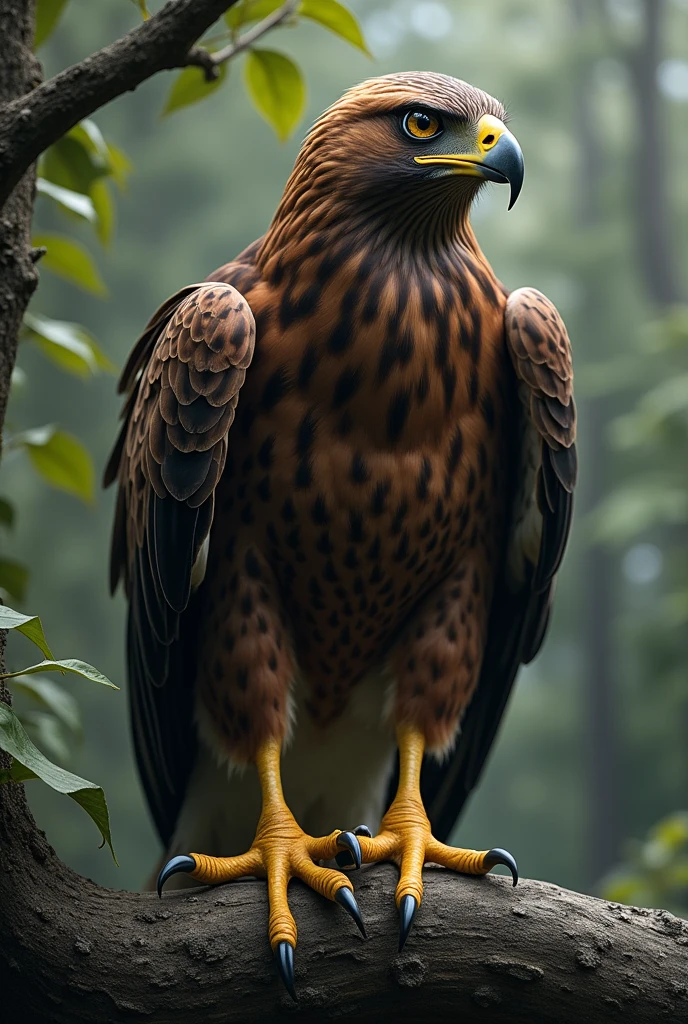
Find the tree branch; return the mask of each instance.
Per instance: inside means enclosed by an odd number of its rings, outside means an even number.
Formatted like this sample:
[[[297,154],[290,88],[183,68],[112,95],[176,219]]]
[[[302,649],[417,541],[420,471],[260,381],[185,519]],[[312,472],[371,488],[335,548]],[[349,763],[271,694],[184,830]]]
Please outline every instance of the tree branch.
[[[300,928],[295,968],[300,1019],[319,1021],[335,1016],[365,1024],[391,1018],[400,1024],[438,1018],[445,1012],[464,1022],[526,1024],[600,1022],[631,1018],[637,1024],[684,1018],[688,1010],[688,924],[665,912],[630,908],[579,895],[543,882],[523,881],[515,890],[504,877],[467,878],[439,869],[425,870],[425,896],[404,952],[397,954],[398,920],[393,898],[398,871],[388,864],[355,872],[356,897],[367,924],[368,940],[364,941],[344,911],[295,882],[290,889],[290,901]],[[146,1021],[240,1024],[270,1020],[295,1008],[278,979],[267,940],[267,892],[265,882],[249,881],[158,896],[105,890],[63,867],[26,812],[22,786],[0,785],[0,990],[7,1019],[29,1024],[91,1024],[95,1020],[116,1024]]]
[[[130,91],[160,71],[187,66],[190,48],[203,34],[236,0],[170,0],[159,12],[120,39],[58,74],[31,91],[0,108],[0,210],[25,172],[42,152],[81,120],[123,93]]]
[[[221,65],[250,47],[271,30],[283,22],[296,11],[300,0],[287,0],[282,6],[261,21],[253,28],[241,36],[233,43],[214,53],[199,47],[192,48],[187,57],[187,64],[200,66],[205,70],[207,80],[212,80],[218,77],[218,70]]]

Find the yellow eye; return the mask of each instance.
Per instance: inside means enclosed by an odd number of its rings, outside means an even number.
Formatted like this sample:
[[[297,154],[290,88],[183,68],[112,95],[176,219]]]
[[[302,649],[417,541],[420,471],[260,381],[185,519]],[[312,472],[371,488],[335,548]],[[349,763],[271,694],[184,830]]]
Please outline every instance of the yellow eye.
[[[416,139],[429,139],[434,137],[440,133],[442,129],[440,121],[435,115],[419,111],[406,113],[403,122],[403,127],[407,134]]]

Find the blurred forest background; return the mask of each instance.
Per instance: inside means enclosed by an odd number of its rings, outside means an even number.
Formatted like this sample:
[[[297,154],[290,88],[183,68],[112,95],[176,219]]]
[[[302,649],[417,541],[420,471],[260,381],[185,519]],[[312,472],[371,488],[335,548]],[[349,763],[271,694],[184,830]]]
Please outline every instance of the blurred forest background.
[[[498,275],[509,288],[533,284],[554,300],[566,320],[574,347],[580,429],[581,475],[573,536],[560,578],[554,619],[543,654],[523,672],[484,778],[455,834],[468,847],[506,846],[516,854],[522,874],[621,900],[665,907],[688,916],[688,321],[686,274],[688,247],[688,0],[349,0],[362,25],[372,59],[311,23],[277,29],[264,42],[298,61],[308,84],[306,114],[283,146],[251,105],[241,82],[243,56],[230,64],[226,80],[206,101],[161,118],[175,76],[162,74],[95,115],[94,121],[132,163],[126,187],[117,197],[114,238],[101,250],[89,225],[70,221],[66,231],[92,251],[109,294],[99,298],[53,276],[44,262],[31,313],[84,324],[118,369],[152,311],[175,289],[201,279],[264,232],[274,210],[308,124],[347,87],[366,77],[403,69],[437,70],[465,79],[504,100],[526,159],[526,184],[517,206],[507,215],[505,190],[490,186],[474,212],[475,233]],[[106,789],[119,868],[97,844],[94,826],[77,806],[34,781],[26,786],[39,823],[63,860],[82,873],[115,888],[140,888],[160,853],[135,774],[124,692],[124,600],[107,594],[107,562],[114,493],[96,492],[91,504],[45,485],[23,453],[9,450],[0,469],[0,491],[19,509],[16,527],[1,536],[2,555],[26,563],[31,573],[21,609],[40,615],[57,657],[77,657],[96,665],[123,689],[118,693],[65,677],[62,684],[79,700],[84,735],[46,753]],[[15,432],[54,422],[86,443],[99,477],[116,433],[120,406],[112,374],[104,372],[83,381],[62,372],[28,341],[22,344],[7,426]],[[141,15],[128,0],[71,0],[57,29],[39,53],[48,76],[133,28]],[[65,230],[65,218],[39,195],[36,234]],[[25,663],[26,641],[11,639],[9,668]],[[54,730],[34,712],[34,735]]]

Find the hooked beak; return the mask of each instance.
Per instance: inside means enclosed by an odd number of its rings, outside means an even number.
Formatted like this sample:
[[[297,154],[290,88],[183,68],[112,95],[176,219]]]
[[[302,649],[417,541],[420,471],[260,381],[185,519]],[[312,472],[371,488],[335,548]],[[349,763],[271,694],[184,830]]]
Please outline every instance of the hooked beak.
[[[491,115],[483,115],[478,124],[477,143],[477,153],[444,154],[417,156],[413,159],[420,165],[437,165],[451,167],[453,174],[476,177],[495,182],[510,184],[511,189],[508,210],[512,208],[521,190],[524,176],[524,163],[521,148],[513,135],[499,119]]]

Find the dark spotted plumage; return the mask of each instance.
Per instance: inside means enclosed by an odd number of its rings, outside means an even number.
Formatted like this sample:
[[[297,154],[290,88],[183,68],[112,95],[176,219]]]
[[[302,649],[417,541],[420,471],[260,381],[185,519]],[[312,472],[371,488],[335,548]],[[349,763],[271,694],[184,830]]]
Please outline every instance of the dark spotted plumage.
[[[112,555],[112,582],[123,576],[130,604],[128,640],[132,709],[138,762],[159,831],[167,844],[177,822],[197,744],[197,719],[206,742],[232,761],[250,761],[266,737],[286,737],[293,681],[305,687],[304,709],[318,729],[345,715],[355,689],[370,673],[384,668],[395,682],[391,717],[422,728],[429,749],[449,750],[463,717],[462,739],[447,762],[425,766],[425,797],[436,837],[445,837],[482,767],[519,665],[535,655],[544,634],[554,580],[568,534],[576,469],[569,339],[554,307],[532,288],[508,294],[495,277],[471,230],[467,212],[480,184],[477,178],[420,176],[398,125],[398,111],[420,104],[454,114],[459,131],[469,132],[483,114],[505,117],[498,101],[456,80],[433,74],[400,74],[365,83],[346,94],[310,130],[267,234],[202,284],[184,289],[161,307],[143,334],[122,377],[126,419],[106,477],[120,482]],[[192,565],[201,584],[191,597]]]

